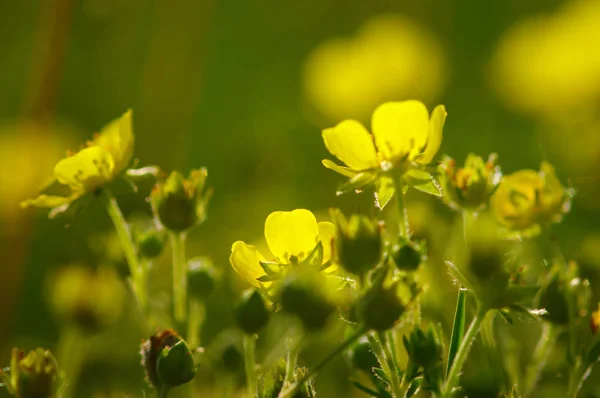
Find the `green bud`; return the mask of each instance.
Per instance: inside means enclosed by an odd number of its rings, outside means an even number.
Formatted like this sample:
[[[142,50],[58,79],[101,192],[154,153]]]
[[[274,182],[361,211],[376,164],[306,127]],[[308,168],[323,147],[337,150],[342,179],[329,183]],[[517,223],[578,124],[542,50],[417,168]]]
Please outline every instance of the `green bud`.
[[[373,222],[366,216],[353,214],[348,221],[338,209],[332,212],[332,217],[337,230],[336,239],[338,259],[342,267],[349,272],[359,275],[363,274],[374,268],[380,262],[382,251],[382,244],[381,231],[378,224]]]
[[[244,292],[235,309],[235,319],[238,327],[247,334],[251,335],[256,333],[264,327],[269,322],[270,314],[264,300],[259,292],[253,289],[249,289]]]
[[[281,290],[281,303],[283,310],[290,314],[297,316],[308,330],[315,330],[324,328],[331,314],[334,312],[335,308],[326,295],[318,279],[319,276],[311,273],[301,275],[297,273],[290,272],[286,277],[283,282]]]
[[[445,202],[452,208],[461,209],[465,209],[469,211],[477,211],[485,207],[500,181],[501,177],[500,169],[497,165],[497,154],[491,154],[485,162],[480,156],[469,154],[467,157],[463,168],[457,168],[455,160],[445,156],[440,166],[440,182],[443,188]]]
[[[151,202],[154,210],[162,224],[169,230],[177,232],[183,232],[203,222],[206,217],[206,209],[210,195],[210,191],[205,191],[205,183],[207,175],[207,170],[203,168],[198,170],[192,170],[186,180],[181,173],[175,171],[171,173],[167,179],[163,182],[159,182],[152,191],[151,198]]]
[[[209,258],[203,257],[196,257],[188,260],[188,283],[190,295],[200,301],[204,301],[213,293],[217,286],[219,279],[219,275]]]
[[[64,321],[69,322],[88,332],[95,332],[116,322],[121,314],[126,295],[124,287],[114,268],[104,267],[95,270],[89,267],[73,265],[61,268],[51,281],[50,303],[52,309],[58,318]]]
[[[181,340],[174,345],[163,348],[159,355],[156,365],[158,379],[165,385],[169,387],[175,387],[188,382],[192,380],[196,373],[195,365],[192,353],[185,341]]]
[[[362,337],[354,346],[351,351],[351,359],[353,367],[366,373],[367,374],[371,375],[373,371],[372,369],[380,366],[378,361],[366,337]]]
[[[443,349],[439,336],[435,329],[430,326],[426,331],[419,327],[412,330],[408,339],[404,335],[403,342],[411,361],[416,365],[425,369],[430,369],[440,364],[442,359]]]
[[[558,325],[565,325],[569,323],[569,304],[567,295],[568,293],[565,285],[557,273],[555,273],[551,280],[544,286],[542,288],[539,294],[536,307],[545,309],[547,311],[542,316],[543,319],[551,323]]]
[[[397,282],[386,288],[383,285],[383,281],[379,281],[365,294],[358,304],[357,310],[359,318],[365,326],[369,329],[380,331],[386,330],[392,328],[400,318],[405,309],[398,296],[397,289]]]
[[[413,246],[410,242],[408,242],[401,238],[398,243],[391,248],[391,258],[394,264],[399,270],[408,271],[416,271],[422,261],[422,256],[418,249]]]
[[[140,256],[150,259],[158,257],[165,248],[167,235],[163,229],[152,221],[148,220],[133,223],[132,233],[139,252]]]
[[[50,351],[41,348],[31,351],[25,356],[24,352],[16,348],[12,350],[10,373],[10,378],[6,378],[7,386],[18,398],[46,398],[54,395],[58,387],[59,377],[59,372],[57,363]],[[0,376],[3,376],[2,371],[0,371]],[[1,381],[5,377],[0,377]]]
[[[142,362],[146,372],[146,379],[159,391],[163,386],[170,387],[174,387],[189,382],[194,376],[196,372],[193,356],[191,351],[183,339],[173,329],[166,329],[158,333],[143,343],[141,348]]]
[[[224,347],[221,358],[223,367],[229,372],[234,373],[238,372],[243,366],[244,360],[242,354],[237,346],[233,344],[230,344]]]

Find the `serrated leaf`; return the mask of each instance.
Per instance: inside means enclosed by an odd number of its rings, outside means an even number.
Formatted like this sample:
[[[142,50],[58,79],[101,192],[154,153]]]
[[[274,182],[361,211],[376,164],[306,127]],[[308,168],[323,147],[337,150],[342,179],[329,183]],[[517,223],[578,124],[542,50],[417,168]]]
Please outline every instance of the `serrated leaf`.
[[[441,186],[434,177],[430,174],[426,172],[421,170],[411,169],[405,173],[404,177],[407,184],[420,191],[429,194],[439,197],[443,196],[442,195],[442,190]]]
[[[365,171],[366,172],[361,172],[352,177],[349,181],[341,185],[335,193],[339,196],[349,192],[354,191],[361,189],[377,180],[378,176],[376,173]]]
[[[422,377],[418,377],[414,379],[413,379],[409,385],[407,389],[405,394],[405,398],[410,398],[412,397],[419,392],[423,379]]]
[[[383,210],[384,208],[389,202],[393,198],[395,191],[395,186],[394,182],[392,178],[388,176],[381,176],[376,183],[375,200],[375,204],[378,209]]]
[[[469,280],[458,268],[455,264],[450,261],[446,261],[446,263],[449,269],[450,274],[454,278],[462,285],[468,290],[473,291],[475,290],[474,287]]]
[[[446,377],[450,371],[452,364],[464,336],[465,329],[466,309],[466,290],[460,287],[457,299],[457,303],[455,311],[453,326],[448,352],[446,373]]]
[[[375,367],[372,369],[375,376],[380,380],[384,382],[388,385],[389,385],[389,381],[386,374],[385,373],[381,368],[375,368]]]
[[[347,177],[348,177],[352,178],[358,174],[359,174],[359,172],[354,170],[347,167],[341,166],[328,159],[323,159],[322,162],[323,166],[338,173]]]

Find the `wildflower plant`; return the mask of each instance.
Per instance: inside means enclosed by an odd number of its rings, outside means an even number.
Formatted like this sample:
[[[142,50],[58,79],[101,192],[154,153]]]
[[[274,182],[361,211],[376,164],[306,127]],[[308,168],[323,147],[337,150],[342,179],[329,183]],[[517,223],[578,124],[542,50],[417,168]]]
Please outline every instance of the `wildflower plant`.
[[[512,329],[499,340],[498,318],[513,326],[521,316],[540,329],[540,341],[523,368],[504,369],[501,376],[507,379],[502,391],[506,396],[533,397],[554,347],[567,340],[568,397],[577,397],[600,355],[600,310],[591,307],[593,288],[578,264],[568,261],[552,239],[538,264],[524,253],[527,245],[568,214],[573,193],[562,184],[550,163],[543,162],[539,171],[521,170],[503,176],[495,154],[486,159],[469,153],[462,168],[448,155],[436,162],[447,114],[443,104],[430,111],[418,100],[382,103],[373,113],[370,133],[358,120],[347,119],[321,132],[325,147],[342,165],[326,159],[323,165],[349,179],[337,191],[338,195],[373,187],[376,199],[372,211],[350,214],[331,208],[328,220],[318,220],[311,210],[274,211],[266,217],[263,232],[265,244],[254,246],[239,240],[232,243],[229,261],[236,277],[249,286],[230,307],[232,328],[221,332],[203,350],[203,327],[214,319],[207,304],[213,297],[222,301],[222,281],[227,279],[222,265],[203,255],[188,258],[187,236],[204,224],[211,195],[205,168],[193,170],[187,175],[177,171],[166,173],[153,166],[132,169],[134,139],[131,110],[105,127],[86,147],[59,162],[54,169],[55,186],[66,188],[66,195],[44,192],[37,198],[25,201],[21,206],[51,208],[52,217],[98,197],[109,215],[129,268],[120,274],[106,258],[94,266],[78,265],[61,268],[48,284],[49,303],[62,327],[56,358],[48,350],[14,351],[8,368],[0,370],[0,379],[9,392],[19,398],[78,397],[77,383],[84,370],[87,355],[94,342],[126,318],[135,318],[148,338],[141,344],[140,361],[146,373],[147,388],[139,395],[165,398],[175,389],[192,396],[222,388],[232,397],[237,388],[248,397],[315,397],[320,388],[314,377],[340,355],[348,358],[354,387],[372,397],[415,397],[421,390],[439,398],[450,398],[464,393],[466,380],[462,375],[476,341],[481,340],[483,348],[498,356],[515,337]],[[462,217],[462,232],[443,242],[442,255],[431,256],[428,241],[413,236],[406,201],[409,186],[439,199]],[[451,328],[432,312],[423,310],[431,291],[427,276],[437,259],[455,283],[456,305]],[[110,185],[120,178],[131,185],[148,178],[155,186],[145,199],[142,219],[126,220]],[[303,349],[312,342],[322,342],[334,334],[337,346],[314,364],[303,366]],[[166,294],[157,294],[149,280],[170,251],[171,284]]]

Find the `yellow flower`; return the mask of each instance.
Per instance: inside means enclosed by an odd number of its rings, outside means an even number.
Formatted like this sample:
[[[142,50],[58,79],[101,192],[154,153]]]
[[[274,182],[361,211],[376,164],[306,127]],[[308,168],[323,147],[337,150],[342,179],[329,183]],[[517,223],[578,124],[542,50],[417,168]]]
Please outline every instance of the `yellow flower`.
[[[54,177],[58,183],[68,188],[68,193],[64,195],[56,195],[42,194],[35,199],[27,200],[21,203],[21,207],[27,207],[31,206],[47,208],[55,208],[70,204],[87,193],[92,192],[121,175],[129,165],[133,156],[134,138],[132,126],[132,111],[128,110],[124,115],[105,126],[86,147],[75,154],[59,161],[54,168]]]
[[[598,310],[591,313],[591,326],[593,333],[597,333],[599,328],[600,328],[600,302],[598,305]]]
[[[329,152],[345,163],[347,167],[341,167],[328,160],[323,160],[324,166],[348,177],[354,177],[357,173],[380,167],[385,170],[400,163],[404,166],[407,161],[423,165],[429,164],[437,153],[441,144],[443,127],[447,113],[443,105],[438,105],[434,110],[430,118],[428,111],[424,104],[415,100],[410,100],[399,102],[388,102],[381,105],[374,111],[372,118],[372,136],[360,122],[351,119],[343,121],[332,128],[325,129],[322,133],[323,140]]]
[[[443,88],[445,79],[444,55],[439,40],[420,24],[406,16],[390,13],[375,16],[364,23],[352,37],[334,37],[319,44],[308,56],[304,66],[302,84],[305,97],[321,117],[332,122],[350,117],[361,119],[366,119],[377,105],[386,101],[413,98],[417,98],[427,101],[433,100]]]
[[[530,170],[521,170],[504,177],[491,199],[491,207],[497,219],[503,224],[515,230],[524,230],[551,222],[557,222],[561,220],[563,214],[568,211],[569,199],[567,192],[555,175],[553,166],[546,162],[542,162],[540,171]]]
[[[310,211],[303,209],[297,209],[292,211],[279,211],[271,213],[266,219],[264,233],[266,241],[272,255],[268,259],[259,252],[255,246],[249,245],[241,241],[236,241],[232,246],[230,261],[233,268],[242,278],[257,287],[268,286],[268,282],[264,283],[257,280],[268,275],[266,268],[271,273],[279,273],[272,268],[284,269],[286,265],[317,261],[319,267],[330,262],[332,255],[332,247],[335,234],[335,226],[329,222],[317,222],[316,218]]]

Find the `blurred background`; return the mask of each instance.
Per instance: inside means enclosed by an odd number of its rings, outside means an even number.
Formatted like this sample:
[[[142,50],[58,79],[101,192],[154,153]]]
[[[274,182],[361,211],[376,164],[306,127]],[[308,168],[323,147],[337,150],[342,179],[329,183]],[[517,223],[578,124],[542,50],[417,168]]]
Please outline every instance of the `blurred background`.
[[[441,151],[462,162],[470,151],[484,156],[496,151],[505,174],[524,168],[537,169],[542,159],[553,163],[562,182],[578,190],[571,212],[557,230],[567,256],[579,260],[588,276],[594,278],[600,266],[598,251],[600,239],[600,181],[600,3],[596,0],[409,1],[311,0],[174,0],[25,0],[0,2],[0,220],[0,364],[8,364],[10,346],[54,347],[60,331],[46,304],[48,276],[60,265],[75,263],[94,265],[106,260],[108,249],[93,245],[112,232],[110,220],[96,202],[72,219],[47,220],[46,211],[20,210],[17,203],[35,195],[67,148],[76,149],[104,124],[130,108],[134,109],[135,155],[142,165],[157,165],[166,170],[207,167],[214,193],[207,222],[190,235],[189,255],[210,256],[224,275],[222,286],[207,304],[211,321],[204,329],[202,341],[210,344],[221,330],[232,325],[230,299],[245,286],[231,271],[228,258],[233,240],[260,241],[266,216],[272,211],[306,208],[324,217],[329,206],[370,213],[371,193],[337,198],[334,193],[341,177],[321,166],[320,160],[328,157],[319,131],[349,117],[368,123],[373,109],[383,101],[417,98],[432,107],[444,103],[448,112]],[[444,246],[454,215],[440,204],[414,193],[411,197],[413,229],[431,239],[432,263],[438,263],[431,285],[427,310],[451,320],[455,292],[443,268]],[[126,370],[102,383],[94,368],[87,372],[104,388],[139,388],[128,375],[138,372],[136,351],[142,335],[133,331],[130,338],[115,332],[113,349],[123,352],[117,365]],[[143,195],[129,192],[118,195],[126,214],[144,205]],[[322,396],[340,396],[350,387],[333,384],[322,389]]]

